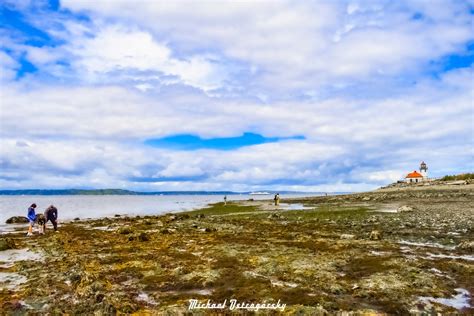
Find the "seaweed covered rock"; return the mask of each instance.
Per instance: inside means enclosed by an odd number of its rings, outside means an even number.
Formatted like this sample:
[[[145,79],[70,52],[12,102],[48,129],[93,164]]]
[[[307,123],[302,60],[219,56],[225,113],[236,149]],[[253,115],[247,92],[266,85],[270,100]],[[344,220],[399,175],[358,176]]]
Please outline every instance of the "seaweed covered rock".
[[[470,252],[474,252],[474,241],[470,241],[464,240],[466,241],[463,241],[457,245],[456,249],[462,250]]]
[[[124,227],[122,227],[117,230],[117,233],[122,234],[129,234],[133,233],[133,231],[130,227],[126,226]]]
[[[128,239],[129,241],[133,241],[135,240],[143,242],[151,240],[150,239],[149,235],[146,233],[143,232],[138,234],[132,235],[130,235]]]
[[[0,251],[11,249],[14,249],[15,247],[15,243],[9,238],[0,238]]]
[[[27,223],[29,222],[27,217],[21,216],[13,216],[6,220],[6,223],[9,224],[23,223]]]
[[[369,238],[371,240],[381,240],[382,238],[382,232],[378,231],[379,230],[375,230],[370,233]]]
[[[402,213],[405,212],[412,212],[415,210],[412,207],[405,205],[402,206],[397,209],[397,211]]]

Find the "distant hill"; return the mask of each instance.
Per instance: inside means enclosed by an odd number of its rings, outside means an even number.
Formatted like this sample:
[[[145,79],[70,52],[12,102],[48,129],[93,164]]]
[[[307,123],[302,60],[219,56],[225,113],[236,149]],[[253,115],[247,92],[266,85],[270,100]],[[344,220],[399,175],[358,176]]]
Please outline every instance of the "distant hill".
[[[21,190],[0,190],[0,195],[231,195],[248,194],[251,192],[214,191],[169,191],[147,192],[142,192],[119,189],[23,189]],[[318,192],[314,192],[310,193],[306,192],[284,191],[278,191],[279,195],[292,194],[300,194],[302,193],[320,195],[324,193]],[[267,191],[272,195],[278,192],[275,191]]]
[[[226,194],[230,195],[233,194],[241,194],[236,192],[224,191],[176,191],[154,192],[139,192],[127,190],[119,189],[94,189],[90,190],[78,189],[60,189],[54,190],[48,189],[44,190],[40,189],[26,189],[24,190],[0,190],[0,195],[193,195]]]

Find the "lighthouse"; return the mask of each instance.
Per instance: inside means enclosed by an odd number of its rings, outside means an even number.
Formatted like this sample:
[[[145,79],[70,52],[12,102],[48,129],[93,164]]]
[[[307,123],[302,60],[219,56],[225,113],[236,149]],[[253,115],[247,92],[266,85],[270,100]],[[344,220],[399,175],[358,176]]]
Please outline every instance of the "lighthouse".
[[[426,180],[427,178],[427,172],[428,168],[425,162],[423,160],[420,165],[419,171],[420,169],[420,173],[423,177],[423,180]]]

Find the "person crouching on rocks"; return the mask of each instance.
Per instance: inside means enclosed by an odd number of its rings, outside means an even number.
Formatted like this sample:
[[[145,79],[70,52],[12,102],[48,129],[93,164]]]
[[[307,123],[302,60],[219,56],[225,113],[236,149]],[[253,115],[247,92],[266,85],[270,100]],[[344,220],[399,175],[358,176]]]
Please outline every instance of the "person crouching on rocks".
[[[44,211],[45,222],[43,226],[44,228],[43,232],[44,231],[46,230],[46,223],[49,221],[51,221],[53,225],[55,232],[57,232],[57,222],[58,212],[57,208],[53,205],[51,205]]]
[[[44,215],[45,214],[38,214],[36,218],[36,221],[38,224],[39,233],[42,234],[44,234],[45,230],[46,219]]]
[[[33,229],[36,219],[35,209],[37,206],[34,202],[28,209],[27,217],[29,221],[29,226],[27,234],[27,236],[33,236]]]

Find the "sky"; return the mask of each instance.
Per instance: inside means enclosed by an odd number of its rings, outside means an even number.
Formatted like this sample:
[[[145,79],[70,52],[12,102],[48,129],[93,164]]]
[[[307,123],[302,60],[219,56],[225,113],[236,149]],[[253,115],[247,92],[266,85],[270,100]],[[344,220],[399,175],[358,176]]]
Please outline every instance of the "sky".
[[[370,190],[401,179],[425,160],[430,178],[474,171],[474,1],[383,0],[347,1],[217,1],[73,0],[56,1],[1,0],[0,20],[0,189],[117,188],[144,191],[198,190],[344,192]]]

